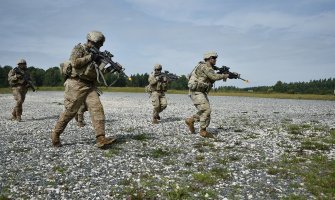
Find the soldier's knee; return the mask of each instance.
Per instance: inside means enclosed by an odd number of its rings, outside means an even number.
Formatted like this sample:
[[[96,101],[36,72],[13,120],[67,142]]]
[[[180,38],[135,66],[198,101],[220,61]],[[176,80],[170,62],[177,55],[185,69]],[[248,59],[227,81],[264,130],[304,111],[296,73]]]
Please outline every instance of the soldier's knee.
[[[205,116],[210,117],[211,113],[211,109],[210,108],[206,108],[208,109],[205,109],[203,113],[204,113]]]
[[[23,102],[24,101],[17,101],[17,105],[20,106],[22,106]]]
[[[167,104],[162,104],[161,107],[162,110],[166,108],[167,106]]]

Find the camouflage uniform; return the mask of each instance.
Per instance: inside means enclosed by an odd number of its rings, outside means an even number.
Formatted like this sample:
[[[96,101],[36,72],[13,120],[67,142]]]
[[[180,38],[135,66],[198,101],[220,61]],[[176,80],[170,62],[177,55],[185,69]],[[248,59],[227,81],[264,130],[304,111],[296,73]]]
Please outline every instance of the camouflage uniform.
[[[22,110],[23,112],[22,106],[25,100],[26,94],[28,90],[29,85],[28,81],[31,81],[30,76],[27,70],[26,63],[27,62],[23,59],[22,59],[18,61],[18,66],[11,70],[10,71],[8,75],[8,80],[11,86],[14,98],[16,100],[16,104],[12,111],[12,118],[10,119],[14,120],[21,121]]]
[[[78,111],[75,116],[75,120],[77,121],[77,125],[80,127],[83,127],[87,124],[84,121],[84,112],[88,111],[87,110],[87,108],[85,104],[81,105]]]
[[[68,78],[65,83],[65,88],[64,101],[65,111],[60,116],[52,132],[52,139],[53,145],[57,147],[61,145],[59,137],[66,127],[68,123],[76,114],[82,105],[86,105],[91,117],[93,127],[94,127],[97,140],[97,147],[103,147],[111,142],[115,139],[109,139],[105,138],[105,117],[103,107],[99,98],[98,90],[96,85],[97,83],[97,73],[96,68],[100,62],[95,60],[94,55],[89,52],[89,47],[88,45],[90,40],[88,34],[88,43],[83,45],[81,44],[76,45],[72,51],[70,58],[72,68],[71,77]],[[107,73],[111,70],[104,68],[99,67],[103,73]],[[98,33],[104,36],[99,31]]]
[[[195,133],[194,126],[194,122],[200,122],[200,135],[207,137],[212,137],[212,135],[207,132],[206,129],[210,124],[211,112],[210,104],[207,95],[211,89],[215,81],[223,79],[225,81],[229,75],[223,74],[216,74],[212,66],[209,62],[205,62],[201,61],[195,68],[192,72],[189,81],[188,86],[190,90],[190,96],[193,103],[196,108],[197,108],[198,112],[194,115],[190,117],[185,120],[186,123],[189,127],[191,133]],[[216,60],[217,55],[214,51],[209,53],[208,53],[203,57],[207,59],[208,55],[213,56]]]
[[[156,64],[154,68],[156,70],[150,74],[148,79],[151,90],[151,95],[150,95],[153,107],[153,124],[157,124],[160,119],[159,113],[163,111],[167,106],[167,101],[165,95],[166,90],[167,92],[167,81],[166,77],[159,78],[160,72],[162,68],[161,64]]]

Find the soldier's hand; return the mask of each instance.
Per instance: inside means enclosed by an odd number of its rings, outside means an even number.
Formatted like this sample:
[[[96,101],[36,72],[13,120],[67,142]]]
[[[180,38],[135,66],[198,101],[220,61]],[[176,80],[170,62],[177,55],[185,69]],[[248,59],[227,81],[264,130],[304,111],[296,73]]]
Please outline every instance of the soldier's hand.
[[[224,75],[223,79],[228,79],[229,78],[229,74],[222,74]]]
[[[92,61],[99,61],[100,59],[100,58],[99,54],[93,53],[91,53],[91,57]]]

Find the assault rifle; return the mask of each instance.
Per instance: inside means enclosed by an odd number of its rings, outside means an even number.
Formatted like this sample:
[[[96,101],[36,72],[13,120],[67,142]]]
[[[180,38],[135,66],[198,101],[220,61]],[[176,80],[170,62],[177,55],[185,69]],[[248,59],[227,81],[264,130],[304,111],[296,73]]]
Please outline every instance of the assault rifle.
[[[111,58],[115,56],[113,54],[106,50],[103,52],[99,51],[99,49],[95,47],[93,47],[89,49],[89,52],[93,54],[98,55],[102,62],[109,63],[112,69],[111,73],[117,72],[119,73],[123,73],[124,75],[124,70],[125,70],[122,66],[122,65],[117,62],[114,62]]]
[[[110,64],[111,71],[109,72],[112,74],[115,72],[119,73],[118,74],[118,76],[116,80],[112,82],[109,86],[113,85],[118,79],[120,75],[124,76],[130,80],[130,79],[124,72],[125,69],[122,66],[122,65],[117,62],[114,62],[111,58],[115,56],[113,54],[106,50],[102,52],[97,48],[95,47],[91,47],[89,50],[89,52],[97,56],[100,60],[100,61],[105,63]]]
[[[177,80],[179,78],[181,78],[175,74],[171,73],[168,71],[164,71],[164,72],[159,74],[158,77],[159,77],[158,80],[162,80],[164,76],[165,78],[166,76],[166,78],[169,82]]]
[[[22,73],[18,68],[19,67],[15,67],[14,69],[15,73],[20,75],[22,76],[24,80],[24,84],[27,88],[31,88],[34,93],[36,90],[35,86],[31,80],[29,76],[30,75],[26,73]]]
[[[240,77],[240,74],[239,74],[235,72],[230,72],[230,70],[229,72],[230,68],[226,66],[219,67],[221,68],[215,66],[214,69],[215,70],[219,71],[216,73],[221,74],[226,74],[230,75],[227,77],[230,79],[240,79],[248,83],[249,81]]]

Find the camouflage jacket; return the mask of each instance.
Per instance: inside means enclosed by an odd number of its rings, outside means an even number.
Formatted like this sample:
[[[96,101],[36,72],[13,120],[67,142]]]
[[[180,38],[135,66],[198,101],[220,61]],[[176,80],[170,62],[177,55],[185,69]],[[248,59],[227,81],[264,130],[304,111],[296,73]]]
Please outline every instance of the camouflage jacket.
[[[195,68],[192,72],[189,79],[188,87],[193,91],[206,92],[208,93],[213,86],[213,84],[215,81],[223,79],[225,81],[226,79],[224,74],[216,74],[212,66],[208,63],[201,61]]]
[[[167,91],[167,81],[165,77],[164,77],[160,80],[159,80],[155,77],[159,76],[154,74],[156,73],[152,72],[149,76],[148,80],[152,91],[165,92]]]
[[[71,54],[70,59],[72,67],[71,77],[74,78],[79,78],[83,80],[92,82],[96,83],[97,75],[96,69],[97,65],[92,59],[92,55],[89,53],[88,48],[85,43],[84,45],[83,45],[79,43],[79,44],[74,47]]]
[[[24,70],[19,67],[14,67],[8,74],[8,79],[10,86],[14,87],[19,86],[24,86],[28,85],[28,84],[31,80],[30,75],[28,71],[29,70]]]

